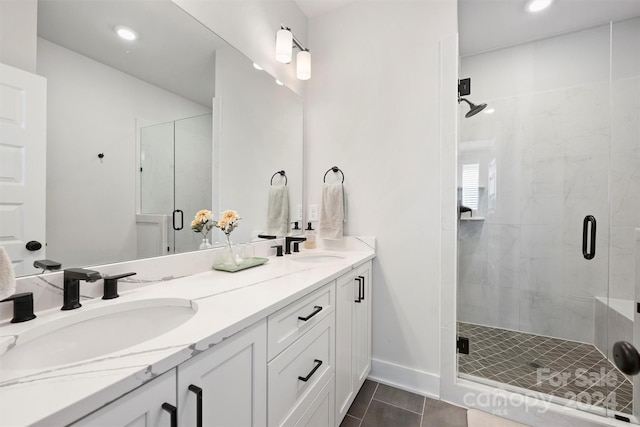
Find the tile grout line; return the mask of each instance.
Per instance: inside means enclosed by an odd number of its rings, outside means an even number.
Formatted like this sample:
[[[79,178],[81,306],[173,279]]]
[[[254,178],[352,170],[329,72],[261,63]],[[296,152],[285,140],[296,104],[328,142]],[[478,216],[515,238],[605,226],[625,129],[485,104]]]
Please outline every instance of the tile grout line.
[[[364,420],[371,404],[371,402],[372,402],[379,385],[380,384],[376,382],[376,385],[371,397],[364,412],[362,419],[361,419],[359,424],[358,427],[361,427]]]
[[[422,427],[423,426],[424,414],[426,407],[426,396],[423,396],[423,402],[421,414],[420,421],[420,427]]]
[[[375,399],[375,398],[371,400],[375,400],[386,405],[388,405],[401,410],[412,413],[412,414],[421,415],[420,413],[398,406],[392,403],[387,402],[379,399]],[[423,411],[424,409],[424,402],[423,404]]]

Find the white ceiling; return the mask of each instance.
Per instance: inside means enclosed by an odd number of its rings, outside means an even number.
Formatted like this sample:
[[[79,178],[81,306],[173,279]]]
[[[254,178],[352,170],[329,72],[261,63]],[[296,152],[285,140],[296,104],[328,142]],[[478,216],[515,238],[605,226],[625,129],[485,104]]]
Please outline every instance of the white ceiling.
[[[528,0],[458,0],[458,12],[460,43],[460,55],[464,56],[489,50],[518,44],[570,31],[603,24],[611,20],[615,21],[640,16],[640,0],[555,0],[551,7],[537,14],[525,13],[525,6]],[[302,11],[309,18],[317,17],[341,7],[363,0],[295,0]],[[439,1],[437,0],[413,0],[417,1]]]
[[[603,24],[611,20],[615,21],[640,16],[640,0],[557,0],[547,9],[536,14],[527,13],[524,8],[528,0],[458,0],[458,10],[460,45],[460,55],[464,56],[489,50],[518,44],[574,30]]]
[[[333,10],[347,5],[355,2],[357,0],[295,0],[295,2],[306,16],[309,18],[320,16]]]
[[[215,50],[226,43],[205,27],[169,0],[135,1],[94,0],[90,1],[38,0],[38,36],[126,73],[204,105],[211,107],[215,83]],[[125,25],[139,33],[140,39],[134,42],[126,42],[116,36],[113,28],[117,25]]]

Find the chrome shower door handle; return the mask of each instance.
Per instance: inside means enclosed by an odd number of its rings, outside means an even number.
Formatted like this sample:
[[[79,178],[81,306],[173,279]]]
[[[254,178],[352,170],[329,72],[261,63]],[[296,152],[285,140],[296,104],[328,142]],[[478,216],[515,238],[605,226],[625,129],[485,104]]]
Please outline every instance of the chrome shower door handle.
[[[595,217],[591,215],[586,215],[583,221],[583,236],[582,247],[583,257],[588,260],[592,260],[595,256],[596,246],[596,221]]]

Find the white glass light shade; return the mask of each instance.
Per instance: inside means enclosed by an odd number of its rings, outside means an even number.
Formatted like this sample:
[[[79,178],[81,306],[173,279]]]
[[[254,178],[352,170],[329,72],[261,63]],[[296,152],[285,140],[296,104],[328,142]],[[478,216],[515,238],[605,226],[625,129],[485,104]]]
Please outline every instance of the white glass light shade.
[[[290,63],[292,56],[293,36],[291,32],[285,29],[282,29],[277,32],[276,41],[276,58],[278,62],[285,63]]]
[[[307,51],[301,51],[297,54],[296,63],[296,74],[298,79],[302,80],[306,80],[310,79],[311,75],[311,54]]]

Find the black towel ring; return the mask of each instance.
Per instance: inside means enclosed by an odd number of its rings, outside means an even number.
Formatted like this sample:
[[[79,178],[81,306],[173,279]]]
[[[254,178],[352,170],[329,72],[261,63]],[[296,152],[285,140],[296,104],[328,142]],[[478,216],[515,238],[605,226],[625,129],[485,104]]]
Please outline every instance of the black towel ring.
[[[279,175],[284,177],[285,181],[285,183],[284,185],[286,186],[288,181],[286,175],[285,171],[284,170],[280,170],[272,175],[270,183],[273,185],[273,181],[274,177],[279,174]]]
[[[324,175],[323,182],[326,182],[326,177],[329,172],[332,171],[335,173],[340,172],[342,176],[342,183],[344,183],[345,176],[341,169],[340,170],[337,166],[333,166],[333,167],[326,171]]]

